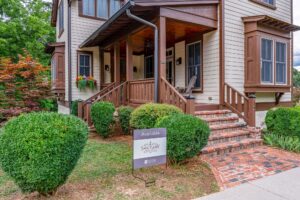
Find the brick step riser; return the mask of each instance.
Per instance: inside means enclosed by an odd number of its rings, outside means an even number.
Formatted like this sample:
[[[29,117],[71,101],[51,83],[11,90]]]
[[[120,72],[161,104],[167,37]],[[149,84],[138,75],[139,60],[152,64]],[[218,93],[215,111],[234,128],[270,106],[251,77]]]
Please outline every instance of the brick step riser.
[[[200,114],[197,115],[196,113],[196,116],[202,119],[209,118],[220,118],[229,117],[233,115],[229,113],[226,114],[222,113],[220,114],[204,114],[198,115]]]
[[[210,121],[203,120],[206,121],[210,126],[215,125],[219,125],[228,124],[237,123],[240,121],[237,119],[235,120],[226,120],[214,121],[208,122]]]
[[[264,143],[261,141],[259,142],[252,143],[245,145],[238,146],[236,147],[229,147],[225,149],[217,150],[212,152],[206,153],[202,153],[200,154],[205,155],[209,157],[213,157],[227,154],[229,153],[238,151],[244,149],[254,148],[258,146],[260,146]]]
[[[223,143],[234,141],[238,141],[243,139],[247,139],[250,138],[250,132],[249,134],[237,136],[230,137],[224,138],[225,137],[221,138],[216,138],[212,140],[209,140],[207,145],[211,145]]]
[[[235,127],[231,128],[232,127],[228,128],[225,128],[221,129],[211,130],[211,134],[223,133],[227,133],[239,131],[246,130],[246,127]]]

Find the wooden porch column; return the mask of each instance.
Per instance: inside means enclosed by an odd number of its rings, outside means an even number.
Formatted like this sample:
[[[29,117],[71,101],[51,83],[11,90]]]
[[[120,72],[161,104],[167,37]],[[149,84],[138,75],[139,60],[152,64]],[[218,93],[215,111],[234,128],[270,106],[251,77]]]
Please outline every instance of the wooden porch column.
[[[126,80],[129,81],[133,80],[133,54],[132,41],[132,37],[130,36],[128,36],[126,42]]]
[[[256,94],[254,93],[252,93],[248,95],[249,100],[248,117],[248,121],[249,119],[248,125],[251,127],[256,127]]]
[[[117,84],[121,83],[120,82],[120,45],[117,41],[114,45],[114,82]]]
[[[164,17],[160,17],[159,20],[159,73],[160,77],[166,78],[166,18]]]

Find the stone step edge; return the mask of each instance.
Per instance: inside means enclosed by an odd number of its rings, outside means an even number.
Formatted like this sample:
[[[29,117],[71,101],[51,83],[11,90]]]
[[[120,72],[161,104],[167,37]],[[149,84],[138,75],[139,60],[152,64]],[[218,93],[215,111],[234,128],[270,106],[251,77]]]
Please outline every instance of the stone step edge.
[[[209,115],[224,114],[229,114],[233,112],[229,110],[214,110],[212,111],[195,111],[195,115]]]
[[[261,139],[255,139],[249,138],[251,139],[244,139],[240,141],[232,141],[224,143],[222,143],[211,145],[206,146],[203,150],[202,148],[201,154],[208,154],[228,149],[232,149],[240,147],[246,147],[252,144],[257,144],[261,145],[263,144],[263,140]]]
[[[203,120],[209,123],[221,121],[220,122],[228,121],[232,121],[239,120],[239,117],[237,116],[229,116],[227,117],[219,117],[205,118],[206,117],[200,118]]]
[[[210,130],[213,131],[222,130],[236,128],[243,128],[247,127],[247,124],[246,123],[242,123],[238,122],[238,123],[227,124],[213,125],[210,126]]]
[[[221,140],[219,139],[233,138],[241,136],[249,135],[250,137],[251,133],[251,132],[247,130],[238,130],[240,131],[235,131],[227,133],[226,132],[224,133],[220,133],[212,134],[210,135],[208,140],[210,141]]]

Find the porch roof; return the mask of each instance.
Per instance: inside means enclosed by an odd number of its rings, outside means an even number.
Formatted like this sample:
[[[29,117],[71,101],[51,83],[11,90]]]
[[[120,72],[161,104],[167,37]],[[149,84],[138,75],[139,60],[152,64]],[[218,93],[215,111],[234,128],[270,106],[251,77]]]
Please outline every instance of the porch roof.
[[[262,25],[271,27],[272,28],[285,32],[291,32],[298,31],[300,30],[300,26],[295,25],[290,23],[279,20],[266,15],[258,15],[256,16],[244,17],[242,18],[245,24],[246,23],[251,22],[255,22]]]
[[[100,46],[105,47],[121,37],[126,35],[143,26],[141,23],[129,18],[126,13],[126,9],[130,9],[131,13],[139,17],[149,21],[153,22],[156,17],[159,16],[159,8],[163,6],[169,6],[190,5],[219,4],[219,0],[190,0],[186,1],[182,0],[167,0],[163,1],[157,0],[130,0],[114,15],[110,18],[102,25],[88,38],[80,45],[80,48],[96,46]],[[209,28],[214,28],[213,26]]]

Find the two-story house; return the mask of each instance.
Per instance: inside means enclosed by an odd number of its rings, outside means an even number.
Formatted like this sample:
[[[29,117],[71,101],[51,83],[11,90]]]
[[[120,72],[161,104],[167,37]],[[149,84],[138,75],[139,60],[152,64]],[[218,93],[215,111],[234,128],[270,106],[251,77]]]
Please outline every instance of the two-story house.
[[[247,122],[251,126],[260,126],[268,109],[277,106],[292,106],[292,79],[293,31],[300,30],[300,27],[293,25],[292,0],[136,0],[127,1],[111,0],[53,0],[51,24],[56,27],[56,43],[48,44],[46,51],[53,54],[52,61],[52,72],[53,90],[59,98],[61,111],[68,110],[72,101],[80,99],[84,101],[80,106],[79,114],[88,119],[90,104],[103,100],[111,101],[117,106],[123,104],[135,106],[148,102],[157,102],[173,104],[179,107],[188,114],[208,110],[229,109]],[[86,77],[96,81],[96,89],[87,88],[83,89],[79,87],[78,80]],[[192,91],[192,98],[186,98],[182,94],[193,78],[195,79]]]

